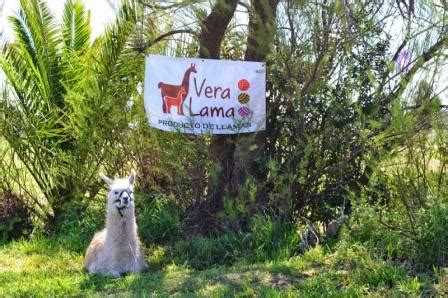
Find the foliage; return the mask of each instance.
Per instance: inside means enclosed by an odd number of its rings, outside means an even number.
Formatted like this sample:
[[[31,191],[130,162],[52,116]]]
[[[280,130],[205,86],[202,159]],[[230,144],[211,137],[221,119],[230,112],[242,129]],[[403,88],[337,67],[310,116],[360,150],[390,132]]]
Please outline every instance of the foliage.
[[[29,240],[0,241],[0,296],[99,295],[308,296],[351,296],[446,295],[448,236],[447,113],[442,107],[436,80],[446,59],[446,7],[431,2],[397,1],[391,3],[336,1],[266,1],[271,12],[254,0],[248,5],[231,0],[211,4],[184,2],[161,6],[148,0],[126,1],[105,33],[92,42],[89,14],[79,0],[66,1],[62,22],[58,24],[43,0],[22,1],[18,14],[10,19],[17,39],[4,45],[0,65],[7,79],[0,98],[0,153],[1,191],[20,190],[20,197],[35,217],[53,224],[53,234],[42,236],[37,230]],[[191,57],[213,49],[213,57],[267,61],[267,130],[256,134],[230,136],[196,136],[162,132],[148,126],[143,103],[143,79],[144,53],[161,53]],[[151,271],[118,279],[91,275],[81,271],[82,255],[93,234],[104,226],[104,195],[96,174],[102,169],[111,175],[123,173],[130,167],[137,168],[136,208],[139,231]],[[322,239],[323,243],[300,256],[301,221],[323,227],[335,218],[348,218],[339,239]],[[221,25],[216,32],[206,24],[223,3],[227,3],[228,22],[218,15]],[[387,27],[398,18],[404,25],[398,41],[391,37],[397,33]],[[244,21],[228,8],[247,10],[248,19]],[[223,39],[210,45],[219,32]]]
[[[143,108],[143,94],[136,98],[132,113],[135,127],[130,135],[128,135],[125,141],[126,146],[125,150],[126,156],[130,163],[134,164],[138,173],[138,184],[141,191],[148,194],[153,193],[163,193],[173,198],[179,206],[180,210],[184,210],[193,203],[195,199],[201,197],[203,194],[207,179],[207,169],[211,166],[207,151],[208,147],[205,140],[178,133],[168,133],[157,130],[148,126],[147,121],[147,117]],[[141,198],[145,203],[149,203],[146,197]]]
[[[447,135],[446,124],[446,119],[442,112],[434,111],[434,106],[428,101],[426,106],[421,106],[416,110],[407,112],[399,108],[394,111],[394,118],[390,129],[375,140],[381,147],[387,139],[387,144],[381,153],[380,158],[374,161],[379,163],[369,183],[363,190],[360,198],[355,200],[356,207],[351,219],[352,235],[356,240],[370,245],[378,252],[388,257],[400,260],[410,260],[426,267],[447,265],[448,234],[445,228],[448,223],[448,194],[446,142]],[[396,149],[390,150],[389,143],[396,143]]]
[[[272,100],[275,104],[276,118],[271,124],[277,132],[273,137],[268,158],[265,162],[270,174],[267,183],[271,185],[270,203],[289,218],[294,214],[306,215],[313,220],[329,221],[339,215],[336,211],[350,207],[347,198],[348,191],[356,191],[359,185],[366,177],[365,159],[358,154],[365,149],[366,141],[362,136],[365,130],[369,128],[371,122],[379,121],[386,113],[368,106],[378,106],[373,102],[376,83],[367,78],[368,73],[376,77],[381,77],[387,71],[385,55],[387,48],[387,41],[381,40],[371,47],[357,49],[361,54],[352,53],[346,54],[341,50],[333,50],[332,55],[341,60],[340,64],[347,64],[347,72],[335,82],[313,82],[318,85],[308,92],[300,94],[302,88],[293,85],[288,86],[287,81],[300,81],[300,77],[291,78],[290,72],[301,76],[300,72],[291,70],[291,65],[300,65],[302,58],[289,56],[288,52],[281,54],[285,60],[280,60],[271,68],[273,80],[270,93],[276,94]],[[365,122],[366,117],[370,122]]]
[[[120,164],[122,135],[129,131],[129,111],[126,107],[135,89],[134,73],[139,72],[138,59],[127,61],[127,43],[134,26],[133,16],[129,7],[125,5],[118,14],[116,23],[106,28],[106,33],[91,43],[90,16],[80,1],[66,1],[62,21],[59,25],[44,1],[20,1],[21,7],[17,15],[9,18],[17,40],[5,44],[4,51],[0,57],[1,67],[7,78],[1,100],[1,131],[11,150],[11,168],[2,168],[6,178],[17,184],[19,188],[30,190],[30,180],[36,183],[40,192],[32,195],[32,207],[40,206],[40,216],[55,217],[65,211],[65,204],[71,203],[72,208],[83,209],[87,203],[79,199],[86,195],[92,197],[99,191],[96,175],[101,167],[113,173]],[[17,170],[21,165],[25,165],[28,184],[23,184],[15,178]],[[40,193],[44,194],[47,204],[38,198]]]
[[[287,259],[295,255],[298,251],[299,230],[296,226],[289,224],[282,224],[268,217],[256,216],[251,219],[250,227],[248,231],[239,233],[234,233],[230,232],[220,235],[212,237],[195,237],[188,239],[177,241],[171,249],[165,252],[177,262],[181,264],[187,264],[196,269],[205,269],[216,264],[223,265],[230,265],[240,261],[251,262],[277,261]]]
[[[145,199],[141,196],[136,197],[138,211],[137,214],[137,218],[140,237],[145,244],[157,244],[176,241],[180,236],[180,229],[181,225],[180,220],[180,211],[177,205],[173,201],[173,200],[163,195],[156,195],[151,198],[151,200]]]
[[[10,239],[18,238],[21,236],[28,236],[32,231],[33,226],[32,225],[30,212],[20,199],[19,199],[17,194],[10,191],[6,193],[0,192],[0,233],[2,237],[0,239],[0,243],[6,241]]]

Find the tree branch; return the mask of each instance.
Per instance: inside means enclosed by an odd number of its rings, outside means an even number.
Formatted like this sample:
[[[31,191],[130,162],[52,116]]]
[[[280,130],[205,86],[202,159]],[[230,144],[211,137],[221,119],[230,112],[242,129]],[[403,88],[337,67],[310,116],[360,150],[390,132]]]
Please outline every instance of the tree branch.
[[[134,47],[133,49],[140,53],[142,53],[146,52],[146,49],[163,40],[171,36],[178,34],[184,34],[182,33],[190,34],[195,36],[196,34],[193,30],[189,29],[180,29],[176,30],[173,30],[160,35],[154,39],[147,42],[139,46]]]
[[[247,42],[247,49],[245,55],[245,61],[263,61],[270,50],[269,48],[273,41],[276,30],[276,15],[278,0],[253,0],[249,17],[249,30]]]
[[[392,99],[397,97],[402,94],[405,89],[419,69],[427,62],[429,61],[437,55],[439,51],[443,49],[447,45],[448,41],[448,30],[445,30],[441,35],[442,37],[418,58],[415,63],[409,71],[404,76],[400,81],[400,83],[396,91],[392,92],[383,99],[389,101]]]
[[[220,55],[220,47],[226,30],[235,12],[239,0],[218,0],[212,9],[210,13],[202,23],[202,29],[199,38],[200,47],[199,52],[199,56],[202,58],[206,58],[219,59]]]

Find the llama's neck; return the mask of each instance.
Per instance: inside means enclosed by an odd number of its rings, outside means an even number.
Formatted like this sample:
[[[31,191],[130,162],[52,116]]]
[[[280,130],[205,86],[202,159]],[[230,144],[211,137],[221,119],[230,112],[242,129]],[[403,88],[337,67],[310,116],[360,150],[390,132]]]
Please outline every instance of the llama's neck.
[[[136,222],[134,214],[126,214],[122,217],[114,211],[109,211],[107,215],[106,230],[107,228],[106,237],[106,242],[115,243],[123,242],[127,242],[132,244],[136,241],[137,237],[137,233]]]
[[[189,88],[189,83],[190,75],[192,71],[193,70],[189,69],[185,72],[182,83],[182,87],[184,87],[186,93],[188,92]]]
[[[180,90],[178,93],[177,97],[178,99],[183,97],[186,93],[186,91],[184,90]]]

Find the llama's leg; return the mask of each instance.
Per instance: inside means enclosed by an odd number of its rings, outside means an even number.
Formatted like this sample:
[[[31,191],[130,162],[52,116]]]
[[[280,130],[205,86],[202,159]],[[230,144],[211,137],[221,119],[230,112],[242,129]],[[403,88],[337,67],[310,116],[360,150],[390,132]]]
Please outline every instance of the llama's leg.
[[[171,103],[168,103],[167,106],[167,113],[171,114],[171,107],[172,107]]]
[[[100,268],[102,263],[103,251],[104,244],[106,232],[105,228],[101,231],[96,233],[93,238],[87,250],[84,263],[84,267],[88,272],[95,273],[99,273]]]
[[[137,253],[137,255],[134,260],[132,267],[129,271],[130,272],[136,273],[144,271],[148,268],[147,264],[145,262],[143,254],[142,255],[141,251]]]
[[[120,277],[121,275],[121,273],[117,270],[115,268],[111,268],[108,266],[100,268],[95,268],[94,270],[90,271],[91,273],[105,275],[105,276]]]
[[[166,105],[166,97],[162,95],[162,100],[163,102],[162,107],[163,113],[166,113],[166,108],[167,110]]]
[[[166,113],[167,109],[167,101],[166,97],[163,97],[163,106],[162,104],[163,113]]]
[[[180,104],[180,115],[184,116],[182,115],[184,115],[183,106],[185,99],[186,98],[182,98]]]

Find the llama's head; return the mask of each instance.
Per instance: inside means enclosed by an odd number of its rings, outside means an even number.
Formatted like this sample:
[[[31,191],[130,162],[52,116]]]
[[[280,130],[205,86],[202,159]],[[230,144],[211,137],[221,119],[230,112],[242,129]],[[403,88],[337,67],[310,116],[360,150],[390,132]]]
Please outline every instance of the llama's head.
[[[179,94],[177,95],[181,94],[179,95],[185,95],[186,93],[185,88],[183,87],[181,87],[180,91],[179,89]]]
[[[197,71],[194,63],[192,63],[189,69],[192,71],[190,72],[197,73]]]
[[[109,187],[108,202],[108,209],[109,213],[118,215],[122,217],[132,215],[134,214],[135,205],[134,204],[134,197],[133,193],[134,187],[134,183],[136,174],[134,170],[132,170],[130,176],[126,178],[111,179],[102,173],[100,173],[100,177],[104,180]]]

